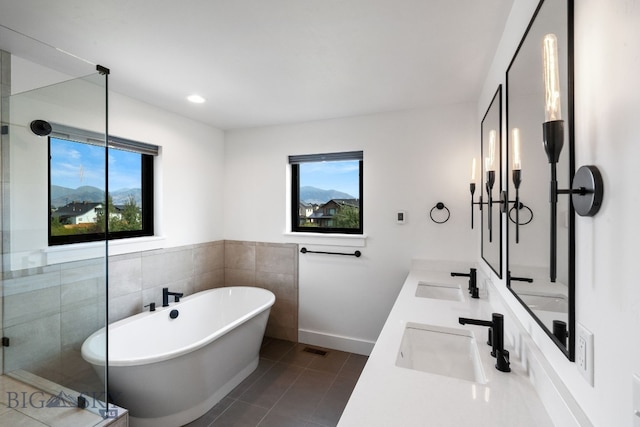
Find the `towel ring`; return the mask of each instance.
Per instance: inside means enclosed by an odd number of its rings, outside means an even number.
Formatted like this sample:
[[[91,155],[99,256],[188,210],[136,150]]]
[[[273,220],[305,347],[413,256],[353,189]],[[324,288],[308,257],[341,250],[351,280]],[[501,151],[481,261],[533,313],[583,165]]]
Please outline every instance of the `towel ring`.
[[[519,226],[520,225],[525,225],[530,223],[533,219],[534,215],[531,209],[527,206],[520,202],[519,209],[525,209],[529,211],[530,217],[526,222],[520,222]],[[514,205],[509,211],[509,216],[508,214],[509,219],[512,223],[516,224],[516,220],[512,217],[512,211],[516,208],[515,203]]]
[[[429,215],[432,221],[438,224],[442,224],[448,221],[450,217],[450,211],[442,202],[438,202],[431,210]],[[445,219],[441,221],[437,221],[433,216],[433,213],[435,209],[441,210],[445,209],[447,215]]]

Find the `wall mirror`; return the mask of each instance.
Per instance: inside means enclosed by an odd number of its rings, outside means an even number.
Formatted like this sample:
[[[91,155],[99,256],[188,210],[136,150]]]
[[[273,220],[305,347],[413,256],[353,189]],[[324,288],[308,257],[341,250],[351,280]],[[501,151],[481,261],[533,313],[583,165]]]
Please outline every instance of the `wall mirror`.
[[[550,229],[552,223],[549,203],[551,178],[549,161],[543,147],[543,124],[545,120],[545,87],[543,77],[542,39],[549,33],[556,34],[562,117],[564,121],[564,146],[557,164],[557,179],[559,188],[570,188],[570,178],[574,172],[572,47],[573,7],[572,0],[541,0],[507,71],[507,120],[506,139],[508,171],[507,183],[509,201],[507,217],[507,285],[517,298],[570,360],[574,360],[574,212],[569,196],[558,195],[557,218],[556,275],[553,274]],[[520,170],[521,178],[518,187],[519,204],[515,203],[516,188],[513,170]]]
[[[501,135],[502,121],[502,88],[500,84],[483,118],[481,125],[481,142],[482,198],[488,203],[482,207],[481,219],[481,254],[483,259],[498,276],[502,279],[502,225],[500,203],[500,196],[502,189]]]

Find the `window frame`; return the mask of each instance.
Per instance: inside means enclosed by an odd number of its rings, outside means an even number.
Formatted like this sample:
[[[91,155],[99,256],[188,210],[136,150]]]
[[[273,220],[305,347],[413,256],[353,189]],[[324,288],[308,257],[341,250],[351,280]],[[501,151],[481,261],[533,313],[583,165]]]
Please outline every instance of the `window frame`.
[[[291,168],[291,231],[295,233],[341,234],[358,235],[364,235],[363,216],[364,218],[363,201],[363,151],[354,151],[350,152],[343,152],[289,156],[289,161]],[[299,166],[301,163],[341,161],[347,160],[359,160],[359,228],[317,227],[307,227],[299,225],[300,187],[300,170]]]
[[[48,203],[47,228],[48,246],[51,247],[81,243],[142,237],[154,236],[154,167],[155,157],[160,149],[154,145],[130,140],[109,135],[107,147],[104,143],[104,134],[78,129],[52,123],[53,131],[48,137]],[[107,226],[107,232],[82,234],[58,236],[51,236],[51,220],[52,216],[51,207],[51,138],[61,139],[78,143],[104,147],[108,156],[109,150],[115,149],[133,152],[141,155],[141,176],[142,230],[129,230],[114,232],[109,231]],[[107,181],[104,194],[108,194],[109,188]],[[109,171],[107,164],[106,169],[107,180]]]

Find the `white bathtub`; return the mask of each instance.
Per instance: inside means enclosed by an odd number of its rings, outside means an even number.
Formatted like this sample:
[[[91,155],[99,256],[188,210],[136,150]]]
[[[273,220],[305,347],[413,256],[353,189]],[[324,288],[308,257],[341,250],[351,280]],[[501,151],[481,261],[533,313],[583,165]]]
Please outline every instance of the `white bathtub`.
[[[260,348],[271,306],[275,301],[274,294],[265,289],[250,287],[224,287],[200,292],[184,298],[178,303],[170,303],[169,307],[159,307],[153,312],[144,312],[109,325],[109,356],[108,360],[109,390],[115,404],[129,410],[131,426],[177,427],[192,421],[205,413],[251,373],[257,367]],[[93,366],[99,375],[104,375],[105,332],[104,327],[86,339],[82,347],[82,357]],[[172,320],[169,315],[172,310],[178,310],[179,316]]]

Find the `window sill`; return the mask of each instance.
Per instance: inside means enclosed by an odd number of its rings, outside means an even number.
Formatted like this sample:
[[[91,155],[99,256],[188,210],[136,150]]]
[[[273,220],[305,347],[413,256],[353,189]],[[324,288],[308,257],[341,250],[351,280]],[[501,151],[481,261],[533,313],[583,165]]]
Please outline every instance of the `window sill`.
[[[44,251],[48,265],[104,257],[105,241],[96,242],[82,243],[47,247]],[[165,237],[161,236],[152,236],[148,237],[142,237],[112,240],[108,244],[108,251],[110,256],[157,249],[164,247]]]
[[[312,244],[334,246],[357,247],[365,247],[367,236],[366,234],[348,234],[326,233],[294,232],[289,231],[284,233],[284,235],[288,242],[303,244]]]

